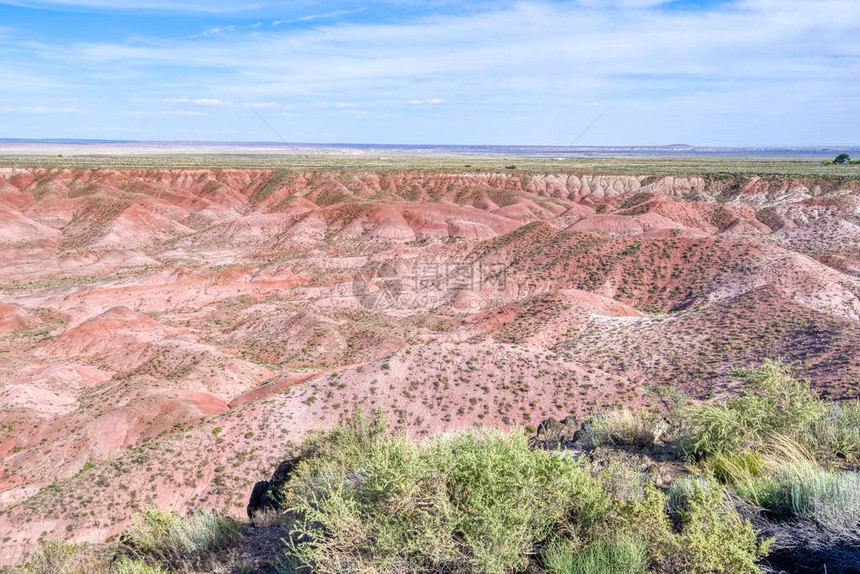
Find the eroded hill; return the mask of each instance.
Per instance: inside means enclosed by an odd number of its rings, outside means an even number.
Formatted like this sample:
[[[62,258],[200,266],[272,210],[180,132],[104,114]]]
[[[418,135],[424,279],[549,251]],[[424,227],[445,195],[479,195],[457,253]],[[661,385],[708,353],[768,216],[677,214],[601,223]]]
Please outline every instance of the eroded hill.
[[[725,395],[731,368],[773,356],[799,362],[818,389],[834,398],[859,396],[860,364],[860,183],[823,180],[492,173],[223,170],[59,170],[3,168],[0,172],[0,528],[3,563],[15,559],[43,535],[100,541],[120,531],[136,508],[152,503],[175,510],[219,505],[241,515],[246,491],[306,430],[331,425],[343,414],[379,407],[412,435],[430,434],[475,424],[531,426],[549,416],[580,416],[617,404],[660,406],[660,390],[675,386],[700,398]]]

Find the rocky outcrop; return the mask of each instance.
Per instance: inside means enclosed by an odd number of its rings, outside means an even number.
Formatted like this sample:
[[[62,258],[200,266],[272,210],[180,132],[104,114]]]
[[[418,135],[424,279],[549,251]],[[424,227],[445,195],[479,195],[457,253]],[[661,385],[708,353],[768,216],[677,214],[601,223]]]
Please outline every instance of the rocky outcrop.
[[[533,438],[533,444],[539,448],[552,449],[557,448],[566,444],[575,442],[581,438],[580,427],[573,416],[568,416],[561,421],[551,418],[544,420],[538,427],[535,435]]]
[[[282,494],[283,487],[288,483],[300,459],[296,457],[281,462],[274,473],[270,480],[257,482],[254,487],[247,508],[247,513],[250,519],[253,519],[257,513],[267,510],[276,510],[280,508],[283,501]]]

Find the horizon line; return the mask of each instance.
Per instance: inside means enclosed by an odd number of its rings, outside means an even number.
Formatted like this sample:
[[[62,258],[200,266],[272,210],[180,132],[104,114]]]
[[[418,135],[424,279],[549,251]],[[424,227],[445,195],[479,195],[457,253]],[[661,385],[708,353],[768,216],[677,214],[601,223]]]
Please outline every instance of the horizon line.
[[[373,147],[397,149],[420,148],[523,148],[556,150],[560,151],[573,150],[650,149],[662,149],[685,148],[685,150],[771,150],[860,150],[860,144],[812,144],[779,146],[769,145],[718,145],[681,143],[637,145],[619,144],[594,145],[536,144],[443,143],[389,143],[367,142],[280,142],[249,140],[148,140],[122,139],[80,138],[0,138],[0,144],[22,144],[29,145],[52,144],[80,145],[109,144],[190,145],[228,145],[278,147],[300,146],[315,147]]]

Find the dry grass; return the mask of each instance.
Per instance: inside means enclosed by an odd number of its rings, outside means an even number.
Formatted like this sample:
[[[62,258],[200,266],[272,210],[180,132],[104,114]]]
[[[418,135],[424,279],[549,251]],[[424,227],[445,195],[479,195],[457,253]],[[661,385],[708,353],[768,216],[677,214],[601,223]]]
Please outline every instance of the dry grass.
[[[635,412],[627,408],[623,408],[596,415],[585,425],[585,430],[588,441],[594,446],[634,446],[638,448],[649,448],[664,435],[667,429],[666,423],[643,411]]]
[[[288,517],[286,513],[281,510],[273,509],[266,509],[261,511],[255,512],[252,521],[253,526],[259,528],[265,528],[285,525],[288,521]]]
[[[241,525],[215,511],[198,511],[185,519],[150,507],[142,511],[133,524],[123,535],[120,553],[154,566],[167,566],[178,572],[193,572],[212,569],[221,565],[216,553],[239,541]]]
[[[24,564],[11,570],[12,574],[108,574],[111,570],[109,559],[86,544],[70,543],[57,540],[42,542],[38,549],[32,553]]]

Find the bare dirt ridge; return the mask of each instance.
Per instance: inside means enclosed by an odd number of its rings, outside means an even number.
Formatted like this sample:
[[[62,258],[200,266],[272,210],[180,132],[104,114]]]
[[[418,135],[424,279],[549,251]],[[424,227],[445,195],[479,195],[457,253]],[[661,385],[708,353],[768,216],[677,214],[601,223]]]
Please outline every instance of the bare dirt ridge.
[[[857,397],[860,386],[860,190],[856,180],[494,172],[219,169],[0,169],[0,564],[14,562],[43,536],[100,542],[121,531],[137,508],[151,503],[176,511],[215,506],[241,516],[251,486],[289,452],[288,442],[357,410],[383,409],[397,425],[413,435],[433,434],[476,424],[530,427],[549,417],[579,416],[615,405],[660,407],[660,390],[675,386],[702,398],[731,393],[727,375],[733,367],[771,357],[792,359],[828,396]]]

